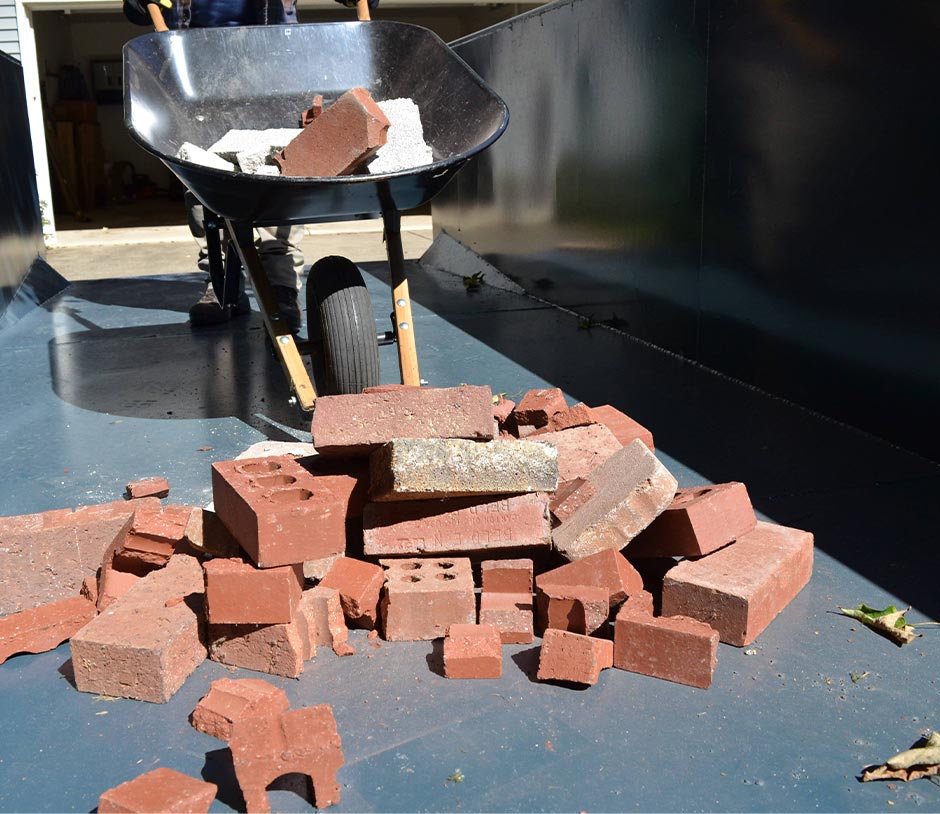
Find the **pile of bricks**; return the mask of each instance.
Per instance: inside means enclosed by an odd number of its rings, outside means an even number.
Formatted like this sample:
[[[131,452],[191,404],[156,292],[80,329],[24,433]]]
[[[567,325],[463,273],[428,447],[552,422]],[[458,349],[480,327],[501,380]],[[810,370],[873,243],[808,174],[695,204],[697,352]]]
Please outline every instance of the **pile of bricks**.
[[[748,646],[811,578],[814,540],[809,532],[757,521],[743,483],[681,488],[655,455],[651,432],[611,406],[568,405],[559,389],[531,390],[516,404],[476,385],[439,389],[383,385],[355,395],[321,397],[312,422],[314,456],[281,455],[213,463],[214,510],[159,504],[165,483],[128,484],[128,503],[0,520],[0,544],[23,555],[12,567],[38,574],[37,564],[63,556],[54,588],[34,578],[3,579],[25,587],[0,613],[0,661],[17,652],[40,652],[70,638],[75,682],[80,691],[165,703],[205,657],[227,665],[296,678],[320,646],[351,656],[347,630],[360,627],[391,642],[443,639],[443,674],[448,678],[498,679],[502,674],[502,646],[540,641],[537,679],[591,686],[610,667],[702,688],[711,684],[719,643]],[[314,776],[318,805],[338,801],[335,773],[343,758],[330,708],[288,711],[285,699],[255,680],[217,684],[194,714],[194,726],[229,741],[249,810],[266,810],[264,788],[278,773],[300,771]],[[82,534],[93,540],[97,561],[76,561],[68,541]],[[156,783],[152,773],[106,794],[133,796],[136,784]],[[295,736],[301,739],[290,766],[276,757]],[[207,790],[169,782],[165,786],[198,796]],[[329,732],[303,747],[308,732]],[[60,531],[68,517],[76,518],[70,534]]]

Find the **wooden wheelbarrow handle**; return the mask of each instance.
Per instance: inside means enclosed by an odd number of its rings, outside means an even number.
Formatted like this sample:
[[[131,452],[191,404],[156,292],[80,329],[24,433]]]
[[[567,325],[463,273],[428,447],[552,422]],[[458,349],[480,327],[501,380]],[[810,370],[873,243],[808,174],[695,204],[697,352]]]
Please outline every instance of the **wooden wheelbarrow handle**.
[[[358,21],[370,21],[371,19],[368,0],[357,0],[356,6],[357,12]]]

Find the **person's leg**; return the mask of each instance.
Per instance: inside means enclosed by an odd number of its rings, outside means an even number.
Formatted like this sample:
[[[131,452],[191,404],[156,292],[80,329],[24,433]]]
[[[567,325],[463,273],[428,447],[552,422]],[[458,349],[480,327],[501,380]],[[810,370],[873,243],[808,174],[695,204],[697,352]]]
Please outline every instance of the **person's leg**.
[[[302,226],[279,226],[275,227],[258,227],[259,240],[255,243],[267,277],[273,288],[281,313],[288,325],[296,334],[301,328],[301,311],[298,301],[298,295],[302,285],[303,257],[298,245],[303,235]]]

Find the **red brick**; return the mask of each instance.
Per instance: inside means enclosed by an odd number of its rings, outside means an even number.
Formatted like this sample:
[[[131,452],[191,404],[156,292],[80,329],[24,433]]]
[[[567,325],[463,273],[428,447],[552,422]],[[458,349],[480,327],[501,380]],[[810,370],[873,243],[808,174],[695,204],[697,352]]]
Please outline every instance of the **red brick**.
[[[598,422],[591,410],[585,403],[579,402],[573,406],[551,416],[546,426],[536,434],[559,431],[576,427],[587,426]]]
[[[378,607],[385,579],[385,570],[377,565],[346,557],[339,558],[320,583],[319,587],[335,589],[339,591],[343,612],[350,626],[359,628],[374,629],[378,618]]]
[[[578,478],[562,482],[551,497],[549,507],[553,520],[557,525],[565,521],[593,497],[596,493],[596,489],[591,482],[582,478]]]
[[[551,529],[548,513],[548,497],[543,493],[528,493],[506,497],[462,498],[389,502],[366,504],[363,515],[364,553],[373,556],[429,555],[500,551],[530,548],[551,548]]]
[[[199,731],[224,741],[230,740],[234,722],[258,715],[275,715],[288,709],[290,705],[287,695],[284,691],[261,679],[240,679],[222,678],[212,682],[209,692],[199,701],[190,718],[191,725]]]
[[[249,812],[265,814],[270,811],[266,790],[270,783],[285,774],[299,773],[311,777],[316,808],[323,808],[340,803],[340,788],[336,776],[344,761],[341,741],[331,707],[325,704],[286,711],[277,715],[255,716],[236,722],[229,742],[236,776]]]
[[[677,481],[642,442],[636,441],[622,448],[591,474],[588,478],[597,493],[553,531],[553,542],[556,549],[569,560],[581,559],[604,549],[621,549],[646,527],[670,504],[677,487]],[[565,433],[579,432],[576,428]]]
[[[446,678],[459,679],[477,679],[500,678],[502,674],[502,645],[499,631],[495,626],[487,624],[452,624],[447,631],[443,644],[444,673]]]
[[[654,614],[654,597],[649,591],[641,590],[630,595],[622,604],[618,613],[622,611],[637,614],[651,616]]]
[[[200,814],[208,811],[218,791],[215,784],[202,781],[166,767],[160,767],[124,783],[105,792],[100,796],[97,811],[101,814],[147,814],[151,812],[165,812],[169,814]]]
[[[532,642],[534,637],[533,610],[532,592],[517,594],[484,591],[480,597],[480,607],[479,618],[480,624],[490,624],[499,629],[502,644],[526,644]]]
[[[388,384],[378,385],[366,387],[362,389],[361,394],[367,394],[386,393],[404,390],[421,390],[421,385],[411,385],[395,383]]]
[[[641,576],[622,554],[613,549],[606,549],[597,553],[539,575],[536,582],[539,587],[550,584],[571,585],[587,585],[605,588],[608,592],[610,609],[620,604],[628,597],[643,590],[643,584]]]
[[[430,640],[444,636],[448,628],[454,624],[473,624],[476,620],[476,605],[470,560],[466,558],[417,558],[397,560],[380,560],[386,570],[386,582],[381,609],[385,639],[392,641],[407,641]]]
[[[364,493],[364,486],[357,475],[324,474],[314,468],[316,464],[304,465],[289,455],[229,461],[213,464],[212,477],[215,512],[255,563],[264,568],[305,562],[344,553],[346,545],[346,517],[355,516],[355,505]]]
[[[212,557],[230,558],[241,556],[244,551],[238,542],[227,529],[214,511],[201,508],[193,508],[186,526],[185,533],[187,542],[197,551]]]
[[[312,121],[282,150],[275,155],[274,159],[284,176],[311,177],[332,177],[348,175],[386,143],[389,121],[365,88],[355,88],[346,92]]]
[[[527,594],[531,597],[533,590],[533,561],[529,559],[508,559],[504,560],[488,560],[481,562],[481,585],[483,591],[491,593],[502,593]]]
[[[305,615],[298,613],[292,622],[285,624],[255,625],[208,625],[208,655],[211,660],[228,665],[296,679],[303,672],[304,661],[316,654],[309,649],[311,643]]]
[[[142,576],[157,568],[165,566],[171,556],[177,552],[186,553],[186,529],[193,507],[169,505],[158,509],[142,508],[135,512],[131,527],[123,538],[116,539],[103,558],[103,567],[112,566],[118,570],[136,574]]]
[[[210,624],[269,624],[288,623],[292,621],[298,606],[304,582],[302,564],[265,569],[260,569],[242,559],[214,559],[204,563],[207,618]]]
[[[561,390],[557,388],[549,388],[545,389],[532,389],[527,392],[512,412],[517,426],[533,426],[537,428],[546,426],[552,416],[568,409],[567,403]]]
[[[641,609],[630,607],[628,603],[617,615],[615,623],[614,653],[613,666],[624,670],[705,689],[710,686],[717,659],[718,632],[707,624],[684,616],[654,617]]]
[[[811,578],[813,563],[813,535],[809,532],[759,521],[754,529],[731,544],[702,558],[682,561],[667,573],[663,585],[662,611],[664,616],[685,615],[707,623],[717,630],[722,642],[738,646],[749,645],[800,591]]]
[[[81,595],[23,611],[0,618],[0,664],[13,655],[19,653],[39,653],[54,649],[68,639],[96,615],[95,605]]]
[[[311,652],[315,652],[316,646],[328,646],[338,655],[342,655],[348,638],[348,634],[339,591],[321,584],[302,593],[299,609],[306,617],[308,632],[311,638]]]
[[[103,612],[138,582],[142,577],[135,574],[116,570],[108,564],[102,568],[98,591],[97,608],[98,612]]]
[[[634,440],[640,439],[651,452],[655,451],[653,436],[649,430],[619,410],[609,405],[604,405],[590,408],[592,416],[600,423],[604,424],[617,438],[624,447]]]
[[[516,405],[514,401],[500,396],[498,400],[494,402],[492,410],[494,419],[496,420],[501,430],[503,428],[513,411]]]
[[[201,623],[203,592],[202,567],[194,557],[176,554],[165,567],[144,577],[110,606],[107,612],[94,618],[71,638],[71,650],[76,686],[81,691],[161,703],[167,701],[205,658],[206,652],[202,639]],[[166,608],[166,601],[181,596],[187,600]]]
[[[113,503],[20,516],[0,518],[0,586],[0,616],[6,615],[78,595],[85,577],[95,575],[101,564],[104,553],[116,538],[124,535],[129,527],[134,511],[140,508],[160,505],[156,498],[128,503],[122,500]]]
[[[558,452],[558,464],[559,478],[561,482],[588,477],[592,472],[622,448],[621,444],[607,428],[599,423],[555,432],[538,433],[533,439],[554,446]]]
[[[607,588],[589,585],[551,584],[539,585],[536,592],[536,621],[539,630],[558,629],[588,635],[602,628],[609,618],[610,610]]]
[[[150,477],[152,478],[141,479],[129,482],[126,486],[125,494],[127,499],[136,499],[148,497],[163,498],[169,496],[170,486],[166,478],[160,477]]]
[[[718,485],[679,489],[669,507],[645,530],[631,542],[627,550],[631,556],[648,557],[682,556],[687,557],[701,556],[715,551],[755,528],[757,522],[745,485],[736,481]]]
[[[564,681],[590,685],[596,684],[601,671],[612,666],[613,660],[613,641],[597,638],[557,629],[551,629],[546,631],[542,641],[537,678],[543,681]]]
[[[315,447],[322,454],[353,455],[365,456],[389,441],[398,438],[463,438],[471,440],[492,440],[493,434],[491,389],[486,386],[462,386],[453,388],[437,388],[401,389],[385,392],[320,397],[317,401],[312,423],[312,434]]]
[[[310,108],[302,113],[301,120],[301,126],[306,127],[323,112],[324,106],[324,100],[322,94],[316,94],[313,98],[312,103]]]

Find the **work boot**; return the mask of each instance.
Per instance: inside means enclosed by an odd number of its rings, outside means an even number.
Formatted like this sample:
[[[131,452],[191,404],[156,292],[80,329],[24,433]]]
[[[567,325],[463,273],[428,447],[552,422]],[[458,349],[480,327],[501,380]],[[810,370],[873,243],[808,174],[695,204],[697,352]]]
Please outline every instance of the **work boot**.
[[[298,301],[298,294],[297,290],[291,287],[274,285],[273,288],[279,311],[283,319],[285,324],[293,334],[298,334],[301,328],[302,320],[301,310]]]
[[[234,306],[223,309],[215,293],[212,283],[210,282],[203,296],[189,310],[190,324],[195,327],[219,324],[229,321],[233,317],[250,313],[250,303],[247,295],[243,290],[239,295]]]

